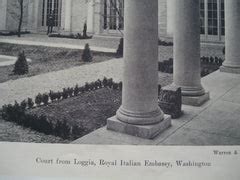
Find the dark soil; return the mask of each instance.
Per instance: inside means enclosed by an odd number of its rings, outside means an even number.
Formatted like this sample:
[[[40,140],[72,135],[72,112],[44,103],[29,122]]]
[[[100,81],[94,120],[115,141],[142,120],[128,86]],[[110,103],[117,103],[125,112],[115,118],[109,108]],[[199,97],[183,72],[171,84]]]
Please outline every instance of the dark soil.
[[[84,93],[76,97],[69,98],[58,102],[55,102],[47,106],[38,107],[29,111],[28,113],[35,114],[39,116],[44,114],[48,119],[50,121],[54,124],[58,121],[66,121],[69,126],[73,126],[76,125],[81,127],[85,130],[82,132],[80,137],[85,135],[93,131],[106,125],[106,121],[108,117],[114,116],[117,110],[121,104],[121,90],[115,90],[107,88],[104,88]],[[70,139],[73,140],[75,139]]]

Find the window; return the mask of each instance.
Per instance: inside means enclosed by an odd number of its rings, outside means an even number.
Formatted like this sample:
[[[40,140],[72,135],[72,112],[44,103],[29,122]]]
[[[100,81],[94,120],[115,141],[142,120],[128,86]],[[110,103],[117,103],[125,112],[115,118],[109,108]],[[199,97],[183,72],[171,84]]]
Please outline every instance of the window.
[[[45,1],[43,0],[42,8],[43,6],[42,11],[42,24],[41,22],[42,26],[44,26],[44,22],[45,8]]]
[[[224,0],[200,0],[200,30],[201,34],[206,35],[206,38],[208,38],[208,36],[213,36],[209,38],[211,39],[215,39],[217,38],[221,39],[220,35],[221,36],[224,36],[225,34],[225,16],[224,18],[225,13]]]
[[[42,26],[47,26],[47,17],[51,14],[53,14],[54,20],[54,26],[56,26],[57,27],[61,25],[61,0],[43,0],[42,9]]]
[[[205,5],[204,0],[200,0],[200,32],[201,34],[205,34]]]
[[[221,35],[223,35],[224,37],[225,33],[225,9],[224,0],[221,0]]]
[[[124,25],[123,17],[124,15],[124,0],[104,0],[104,5],[103,3],[104,8],[103,17],[103,27],[106,31],[106,29],[113,30],[122,30]]]
[[[218,5],[217,0],[208,0],[208,35],[218,35]]]

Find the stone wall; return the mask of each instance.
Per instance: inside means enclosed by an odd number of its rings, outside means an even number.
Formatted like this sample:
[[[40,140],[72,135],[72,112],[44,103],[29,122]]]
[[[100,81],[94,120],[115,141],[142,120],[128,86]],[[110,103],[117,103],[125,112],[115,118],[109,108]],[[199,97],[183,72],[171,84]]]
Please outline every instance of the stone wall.
[[[5,30],[6,28],[6,20],[7,6],[7,0],[0,0],[0,30]]]
[[[42,1],[40,0],[29,0],[28,6],[28,10],[27,25],[27,29],[34,32],[35,31],[37,31],[38,26],[41,25],[42,16],[41,11],[42,13]]]
[[[81,32],[83,31],[83,27],[86,20],[87,22],[87,15],[88,1],[86,0],[72,0],[72,28],[73,32]]]
[[[6,29],[12,31],[14,31],[18,29],[18,26],[20,14],[20,6],[18,2],[18,0],[8,0],[7,3],[7,12],[6,25]],[[23,18],[22,28],[23,30],[27,29],[28,15],[28,1],[24,1]]]

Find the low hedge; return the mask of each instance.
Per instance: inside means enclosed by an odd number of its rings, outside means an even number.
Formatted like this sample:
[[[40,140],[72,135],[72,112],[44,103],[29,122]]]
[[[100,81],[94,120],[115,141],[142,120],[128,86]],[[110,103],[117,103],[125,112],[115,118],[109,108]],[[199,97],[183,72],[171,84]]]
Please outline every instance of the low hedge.
[[[158,41],[158,45],[161,46],[173,46],[173,42],[167,42],[163,40],[159,39]]]
[[[50,91],[49,93],[39,94],[35,97],[35,104],[30,97],[19,104],[16,100],[14,105],[11,104],[5,105],[2,108],[1,114],[3,119],[7,121],[14,122],[20,125],[49,135],[49,134],[61,137],[61,138],[65,139],[69,138],[74,139],[78,137],[84,132],[84,127],[80,126],[71,126],[65,121],[58,121],[54,124],[50,121],[43,115],[39,116],[32,114],[27,113],[27,109],[31,109],[37,106],[46,106],[53,102],[58,101],[72,97],[89,91],[93,91],[104,87],[111,88],[115,90],[122,90],[122,82],[118,83],[114,82],[112,78],[108,79],[106,77],[102,80],[98,80],[94,82],[89,83],[85,83],[85,85],[80,87],[77,85],[74,87],[64,88],[62,92],[58,92]]]
[[[84,36],[80,34],[82,33],[72,34],[64,34],[56,33],[52,33],[47,36],[49,37],[62,38],[77,39],[90,39],[94,36]]]
[[[18,32],[16,31],[0,31],[0,36],[11,36],[18,35]],[[30,34],[30,31],[22,31],[21,34]]]
[[[201,64],[203,66],[201,69],[201,76],[203,77],[211,73],[219,68],[222,64],[224,60],[222,58],[216,57],[211,57],[213,56],[207,57],[204,56],[200,58]],[[173,72],[173,59],[171,58],[167,59],[169,60],[165,60],[162,62],[158,62],[158,70],[161,72],[168,73],[172,74]],[[208,67],[204,67],[205,66],[210,66]]]
[[[51,90],[50,91],[49,93],[44,93],[42,94],[40,93],[36,96],[34,101],[30,98],[29,98],[26,100],[24,100],[26,103],[27,108],[31,108],[35,106],[37,106],[48,105],[48,104],[53,102],[58,101],[69,98],[74,96],[78,96],[78,95],[88,91],[91,91],[99,89],[105,87],[111,88],[115,90],[122,90],[122,82],[117,83],[112,80],[114,79],[111,78],[109,79],[105,77],[104,78],[103,80],[98,79],[97,81],[91,82],[86,82],[85,85],[80,87],[77,85],[73,87],[63,88],[63,90],[61,91],[55,92]]]
[[[202,58],[201,56],[201,63],[205,64],[209,64],[221,66],[224,60],[221,58],[214,56],[216,57],[209,56],[211,57],[207,57],[203,56]]]

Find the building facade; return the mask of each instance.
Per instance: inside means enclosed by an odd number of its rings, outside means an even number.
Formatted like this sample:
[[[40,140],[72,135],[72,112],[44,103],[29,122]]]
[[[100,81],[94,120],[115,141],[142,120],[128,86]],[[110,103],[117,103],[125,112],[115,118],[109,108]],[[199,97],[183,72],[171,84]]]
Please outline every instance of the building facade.
[[[23,30],[29,30],[33,32],[45,32],[47,28],[47,18],[50,13],[54,14],[54,31],[73,32],[82,32],[85,21],[88,26],[88,32],[93,34],[117,36],[121,35],[124,29],[124,0],[33,0],[24,0]],[[219,42],[224,42],[225,29],[224,8],[224,0],[200,0],[200,16],[201,28],[200,26],[201,34],[201,39],[204,41]],[[174,0],[158,0],[159,12],[158,11],[159,21],[159,36],[166,37],[172,37],[174,20]],[[0,0],[0,30],[16,30],[19,13],[19,6],[17,0]]]

